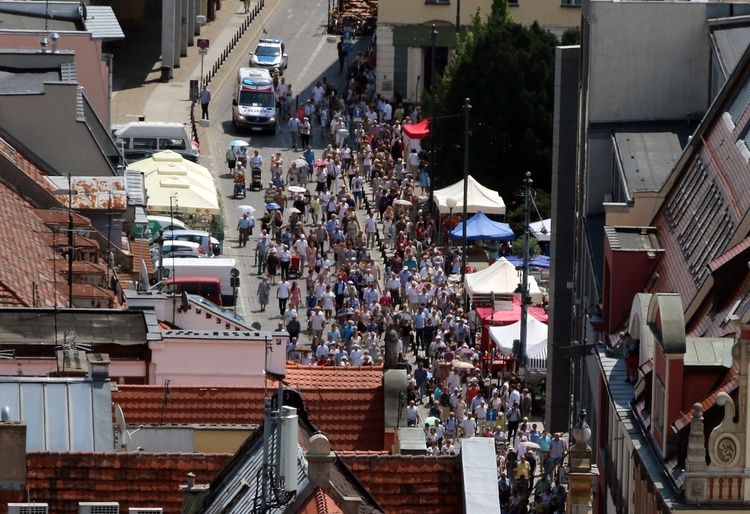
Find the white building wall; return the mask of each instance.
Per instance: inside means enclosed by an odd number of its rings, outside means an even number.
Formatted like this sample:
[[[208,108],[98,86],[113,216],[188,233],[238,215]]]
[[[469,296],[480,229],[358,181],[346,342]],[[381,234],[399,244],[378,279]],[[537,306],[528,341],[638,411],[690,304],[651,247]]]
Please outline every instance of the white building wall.
[[[424,65],[423,48],[419,47],[408,47],[408,54],[407,88],[405,98],[415,102],[418,102],[424,89]]]
[[[393,95],[394,87],[394,64],[395,50],[393,44],[393,25],[387,25],[379,24],[376,32],[377,38],[377,55],[378,59],[376,81],[376,93],[379,93],[389,99]]]

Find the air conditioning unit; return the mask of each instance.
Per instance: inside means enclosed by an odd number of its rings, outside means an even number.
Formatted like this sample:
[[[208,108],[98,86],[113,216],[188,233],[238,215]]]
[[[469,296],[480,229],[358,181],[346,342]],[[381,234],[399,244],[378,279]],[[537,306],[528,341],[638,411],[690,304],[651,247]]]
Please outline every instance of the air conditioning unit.
[[[119,502],[79,502],[78,507],[78,514],[119,514]]]
[[[163,514],[163,508],[147,508],[129,508],[129,514]]]
[[[8,503],[8,514],[48,514],[48,503]]]

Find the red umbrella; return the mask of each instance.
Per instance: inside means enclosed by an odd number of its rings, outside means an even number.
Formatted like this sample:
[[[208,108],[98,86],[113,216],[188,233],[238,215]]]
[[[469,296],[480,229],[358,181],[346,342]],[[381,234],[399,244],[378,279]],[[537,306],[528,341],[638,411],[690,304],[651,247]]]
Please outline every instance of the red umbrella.
[[[328,160],[321,160],[314,163],[314,166],[319,167],[323,167],[328,166],[329,162]]]

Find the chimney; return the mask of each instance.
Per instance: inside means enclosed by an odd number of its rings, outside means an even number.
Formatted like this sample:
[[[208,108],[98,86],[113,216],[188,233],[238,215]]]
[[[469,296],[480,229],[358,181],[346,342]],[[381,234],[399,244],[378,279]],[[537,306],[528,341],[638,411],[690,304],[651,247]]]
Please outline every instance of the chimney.
[[[105,381],[109,379],[109,373],[108,371],[111,361],[108,354],[104,353],[88,353],[87,357],[89,364],[89,378],[94,381]]]
[[[26,436],[27,428],[24,422],[10,420],[10,411],[9,407],[3,407],[0,422],[0,453],[3,463],[0,467],[0,490],[24,490],[26,486]]]
[[[330,443],[325,435],[321,434],[316,434],[310,437],[308,446],[308,450],[305,456],[308,462],[308,473],[309,479],[313,487],[317,487],[328,483],[330,479],[330,469],[336,458],[331,449]]]
[[[180,490],[183,494],[183,503],[182,514],[193,514],[198,511],[201,507],[210,490],[209,484],[200,484],[196,485],[195,480],[195,474],[191,472],[187,474],[187,485],[180,486]]]

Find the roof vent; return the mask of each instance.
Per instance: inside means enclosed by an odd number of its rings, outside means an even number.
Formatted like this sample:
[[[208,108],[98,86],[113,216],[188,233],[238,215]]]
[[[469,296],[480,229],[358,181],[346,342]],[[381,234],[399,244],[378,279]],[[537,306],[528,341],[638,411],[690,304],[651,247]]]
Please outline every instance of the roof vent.
[[[78,514],[119,514],[119,502],[79,502],[78,507]]]
[[[11,421],[10,420],[10,407],[8,406],[4,406],[0,411],[0,421],[5,422]]]
[[[58,41],[60,37],[59,33],[54,32],[49,35],[49,37],[52,41],[52,52],[57,54],[58,50]]]
[[[163,508],[129,508],[128,511],[129,514],[163,514]]]
[[[47,53],[48,51],[47,46],[48,48],[49,41],[47,37],[43,37],[40,39],[41,53]]]
[[[48,503],[8,503],[8,514],[48,514]]]

